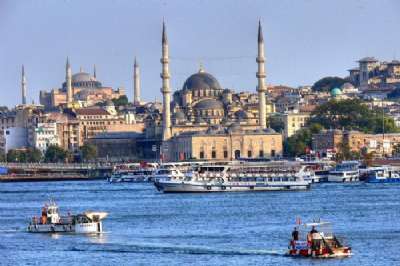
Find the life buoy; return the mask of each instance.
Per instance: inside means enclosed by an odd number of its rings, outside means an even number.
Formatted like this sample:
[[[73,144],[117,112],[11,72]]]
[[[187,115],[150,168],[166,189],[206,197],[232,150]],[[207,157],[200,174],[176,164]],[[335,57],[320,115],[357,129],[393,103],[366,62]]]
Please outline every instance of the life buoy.
[[[226,187],[225,186],[221,186],[221,190],[226,190]]]
[[[207,186],[206,188],[207,190],[211,190],[211,186]]]

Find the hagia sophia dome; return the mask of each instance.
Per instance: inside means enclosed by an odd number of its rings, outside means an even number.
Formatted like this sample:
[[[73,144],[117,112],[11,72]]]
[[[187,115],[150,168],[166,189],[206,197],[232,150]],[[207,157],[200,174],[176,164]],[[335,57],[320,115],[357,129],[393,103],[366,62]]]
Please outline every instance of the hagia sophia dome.
[[[77,73],[72,75],[72,87],[76,88],[89,89],[99,88],[103,86],[102,85],[101,82],[97,81],[96,77],[86,72],[83,72],[81,69],[81,71]],[[64,87],[62,88],[66,88],[66,83],[64,82],[62,86]]]

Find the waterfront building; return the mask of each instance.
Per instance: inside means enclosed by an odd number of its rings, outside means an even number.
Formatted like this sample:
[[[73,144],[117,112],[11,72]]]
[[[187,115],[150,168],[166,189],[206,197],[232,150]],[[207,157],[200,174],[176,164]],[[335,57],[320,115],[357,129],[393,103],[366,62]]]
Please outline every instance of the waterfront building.
[[[88,139],[84,142],[95,146],[97,149],[97,158],[109,161],[116,161],[137,159],[140,155],[139,151],[138,151],[136,142],[141,133],[133,132],[108,132],[106,133],[100,133],[91,138]]]
[[[342,144],[346,144],[351,151],[359,152],[362,151],[368,153],[372,152],[379,156],[391,156],[396,145],[400,144],[400,133],[374,134],[370,134],[357,131],[325,130],[317,134],[313,134],[312,139],[312,147],[313,151],[318,153],[322,156],[330,151],[340,151]]]
[[[9,150],[16,149],[22,149],[28,147],[28,132],[27,128],[21,127],[12,127],[5,129],[3,133],[3,147],[0,147],[0,148],[6,155]]]
[[[60,146],[60,142],[58,134],[57,123],[55,122],[50,122],[48,123],[38,123],[37,127],[35,128],[34,135],[34,147],[39,150],[44,154],[48,147],[51,146]]]
[[[282,135],[270,129],[243,130],[239,124],[233,124],[227,128],[215,126],[210,128],[206,131],[194,132],[186,132],[176,135],[169,141],[168,150],[162,158],[167,161],[173,161],[194,159],[203,160],[230,160],[242,158],[253,159],[270,159],[282,157]]]
[[[66,69],[66,79],[60,88],[56,88],[49,91],[40,90],[40,103],[44,106],[46,110],[53,109],[61,105],[72,107],[77,105],[73,102],[84,102],[84,106],[90,106],[100,102],[104,102],[108,100],[117,99],[125,95],[125,90],[122,88],[113,89],[112,87],[104,87],[101,82],[97,79],[95,67],[93,75],[85,72],[81,69],[78,73],[72,74],[71,66],[69,61],[67,58]]]

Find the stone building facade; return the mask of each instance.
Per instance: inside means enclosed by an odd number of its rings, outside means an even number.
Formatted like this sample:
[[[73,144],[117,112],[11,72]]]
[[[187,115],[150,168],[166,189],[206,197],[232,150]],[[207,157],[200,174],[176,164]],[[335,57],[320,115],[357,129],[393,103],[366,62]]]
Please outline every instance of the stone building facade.
[[[378,134],[369,134],[357,131],[328,130],[326,130],[312,136],[312,149],[322,155],[329,151],[339,151],[342,143],[347,144],[351,151],[359,152],[363,151],[368,153],[372,152],[379,156],[391,156],[396,145],[400,144],[400,133]]]
[[[242,158],[247,158],[270,159],[282,157],[282,135],[270,129],[266,130],[243,130],[238,124],[234,124],[227,129],[217,128],[210,128],[206,131],[196,132],[188,132],[177,135],[170,140],[167,144],[168,148],[164,159],[170,161],[187,160],[191,159],[206,160],[230,160]]]

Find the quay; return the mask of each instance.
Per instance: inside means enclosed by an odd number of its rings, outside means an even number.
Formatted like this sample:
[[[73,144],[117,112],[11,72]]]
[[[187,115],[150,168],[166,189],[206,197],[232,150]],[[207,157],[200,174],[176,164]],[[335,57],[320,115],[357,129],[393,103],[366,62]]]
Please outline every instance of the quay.
[[[112,164],[100,164],[92,163],[78,164],[74,163],[70,164],[64,163],[0,163],[0,182],[17,182],[40,181],[55,181],[78,180],[87,180],[106,179],[111,174],[113,166]]]

